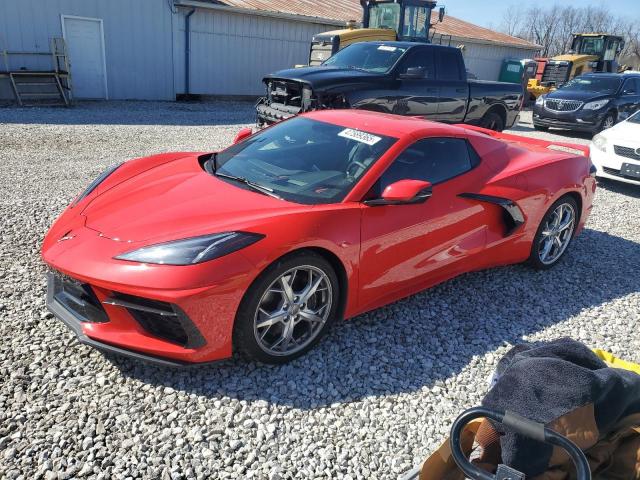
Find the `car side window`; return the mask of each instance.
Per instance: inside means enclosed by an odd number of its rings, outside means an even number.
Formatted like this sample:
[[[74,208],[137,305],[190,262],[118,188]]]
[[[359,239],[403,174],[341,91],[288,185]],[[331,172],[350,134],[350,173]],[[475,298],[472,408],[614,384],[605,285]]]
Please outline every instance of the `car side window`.
[[[451,81],[460,80],[462,77],[460,70],[459,58],[456,52],[443,49],[438,51],[436,63],[438,80]]]
[[[409,69],[414,69],[419,68],[424,70],[424,76],[421,78],[430,79],[435,79],[434,57],[433,50],[429,48],[413,48],[402,61],[398,71],[399,74],[406,74]]]
[[[630,78],[625,81],[623,89],[623,93],[628,94],[632,94],[637,95],[638,93],[638,83],[636,79]]]
[[[466,140],[458,138],[426,138],[418,141],[408,147],[400,154],[381,176],[377,186],[379,195],[387,186],[400,180],[410,179],[428,181],[434,184],[440,183],[469,171],[479,164],[480,158],[473,148]]]

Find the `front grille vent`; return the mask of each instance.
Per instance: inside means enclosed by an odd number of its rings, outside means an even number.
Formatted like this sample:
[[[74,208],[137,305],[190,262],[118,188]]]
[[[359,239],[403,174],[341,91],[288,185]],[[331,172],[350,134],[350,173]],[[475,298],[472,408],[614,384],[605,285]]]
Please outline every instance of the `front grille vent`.
[[[150,334],[161,339],[177,344],[186,348],[197,348],[205,344],[205,340],[195,326],[182,310],[176,306],[169,303],[138,297],[121,293],[117,293],[103,302],[107,304],[126,308],[128,312],[140,325],[146,331]]]
[[[56,271],[53,274],[53,280],[52,293],[55,299],[78,318],[81,322],[98,323],[105,323],[109,321],[108,317],[95,293],[89,284],[83,283]]]
[[[636,152],[640,152],[640,148],[636,149],[624,146],[614,145],[614,150],[616,154],[624,157],[640,161],[640,155]]]
[[[563,112],[570,112],[578,110],[582,106],[582,102],[574,100],[550,99],[545,99],[545,107],[549,110]]]

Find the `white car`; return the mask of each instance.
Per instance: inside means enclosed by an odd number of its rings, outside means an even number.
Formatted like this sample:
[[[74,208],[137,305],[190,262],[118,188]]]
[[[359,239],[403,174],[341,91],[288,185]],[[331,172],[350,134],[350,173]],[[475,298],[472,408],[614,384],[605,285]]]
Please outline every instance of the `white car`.
[[[593,165],[597,168],[596,176],[615,180],[640,186],[640,110],[627,119],[610,128],[603,131],[594,137],[590,145],[591,158]]]

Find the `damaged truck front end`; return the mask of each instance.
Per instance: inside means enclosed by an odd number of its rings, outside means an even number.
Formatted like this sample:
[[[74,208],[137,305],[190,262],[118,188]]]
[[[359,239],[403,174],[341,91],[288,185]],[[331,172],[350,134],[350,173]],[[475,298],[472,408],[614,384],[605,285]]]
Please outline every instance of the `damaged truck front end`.
[[[313,110],[332,108],[350,108],[344,96],[339,93],[321,92],[315,91],[309,83],[284,79],[266,77],[265,81],[267,95],[259,99],[256,107],[258,127],[263,127],[305,112]]]

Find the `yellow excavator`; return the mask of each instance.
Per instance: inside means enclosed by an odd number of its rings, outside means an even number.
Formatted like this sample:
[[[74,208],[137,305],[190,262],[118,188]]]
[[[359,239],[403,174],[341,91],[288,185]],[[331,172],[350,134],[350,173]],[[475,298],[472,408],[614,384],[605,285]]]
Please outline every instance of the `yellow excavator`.
[[[575,77],[587,72],[618,72],[617,59],[624,44],[624,39],[619,36],[600,33],[579,33],[573,35],[572,46],[569,53],[550,58],[544,68],[541,79],[529,79],[527,89],[531,96],[536,98],[553,90]]]
[[[330,31],[318,34],[313,37],[310,50],[309,65],[314,66],[319,65],[339,50],[353,43],[368,41],[391,41],[395,40],[425,42],[430,43],[431,13],[436,6],[436,0],[360,0],[363,11],[362,28],[356,28],[355,21],[348,22],[345,29]],[[438,21],[442,21],[445,14],[444,7],[440,7]]]

